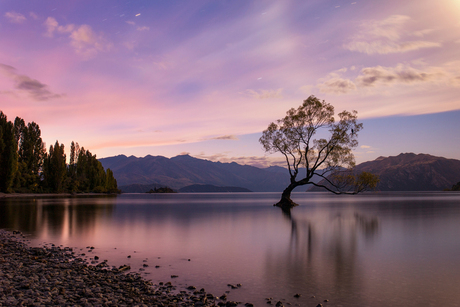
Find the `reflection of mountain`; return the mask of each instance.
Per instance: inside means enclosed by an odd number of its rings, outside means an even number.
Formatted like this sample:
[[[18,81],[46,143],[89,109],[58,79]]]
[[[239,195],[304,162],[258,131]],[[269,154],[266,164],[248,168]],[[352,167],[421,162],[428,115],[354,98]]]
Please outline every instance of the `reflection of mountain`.
[[[5,199],[0,202],[0,228],[4,228],[13,230],[17,230],[37,236],[41,233],[49,234],[55,237],[63,237],[70,236],[74,234],[91,233],[102,218],[112,214],[115,197],[83,198],[21,198],[20,199],[10,198]]]

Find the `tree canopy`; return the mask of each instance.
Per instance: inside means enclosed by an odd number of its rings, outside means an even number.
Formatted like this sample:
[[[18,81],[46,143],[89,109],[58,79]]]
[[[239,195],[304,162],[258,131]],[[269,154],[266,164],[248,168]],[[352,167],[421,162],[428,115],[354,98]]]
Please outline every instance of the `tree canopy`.
[[[369,189],[375,188],[378,182],[378,176],[365,172],[358,174],[353,171],[355,160],[352,150],[358,145],[358,132],[363,128],[363,124],[357,122],[357,111],[344,111],[338,114],[338,121],[334,116],[334,107],[329,103],[320,100],[314,96],[309,96],[298,109],[292,108],[286,112],[286,116],[275,123],[271,123],[263,133],[259,141],[263,146],[266,152],[273,153],[278,152],[282,154],[286,161],[290,177],[290,185],[283,191],[281,199],[276,205],[283,207],[291,207],[296,205],[290,198],[291,192],[298,186],[311,184],[336,194],[356,194]],[[315,175],[324,179],[318,183],[311,180]],[[300,174],[301,168],[305,168],[305,173]]]
[[[66,192],[103,192],[114,193],[118,192],[116,179],[110,169],[105,170],[95,156],[89,151],[79,147],[78,143],[72,142],[70,150],[70,160],[68,165],[66,161],[65,146],[57,141],[49,149],[47,153],[41,137],[40,127],[34,122],[26,124],[23,119],[16,117],[14,123],[9,121],[4,113],[0,110],[0,192],[38,193],[45,192],[57,193]]]

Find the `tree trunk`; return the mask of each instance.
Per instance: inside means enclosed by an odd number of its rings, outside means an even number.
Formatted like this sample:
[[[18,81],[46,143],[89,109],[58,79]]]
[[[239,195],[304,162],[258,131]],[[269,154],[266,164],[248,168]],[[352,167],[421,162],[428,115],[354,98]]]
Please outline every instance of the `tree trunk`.
[[[295,182],[292,182],[283,192],[280,201],[274,205],[282,208],[291,208],[299,205],[297,204],[291,200],[290,195],[291,197],[291,193],[294,189],[294,188],[298,186],[299,185]]]

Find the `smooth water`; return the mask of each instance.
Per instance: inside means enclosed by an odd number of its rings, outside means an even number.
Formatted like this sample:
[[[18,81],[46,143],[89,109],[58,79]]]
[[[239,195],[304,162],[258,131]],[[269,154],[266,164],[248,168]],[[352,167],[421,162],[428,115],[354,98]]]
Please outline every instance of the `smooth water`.
[[[181,290],[190,284],[219,296],[229,290],[228,299],[267,306],[265,299],[269,297],[299,306],[316,306],[319,302],[326,306],[460,306],[460,193],[377,193],[352,196],[339,196],[323,193],[294,193],[293,199],[301,205],[288,212],[272,206],[278,199],[280,193],[150,194],[124,194],[117,197],[29,198],[0,200],[0,228],[23,231],[35,246],[47,243],[75,247],[89,259],[96,255],[114,265],[129,264],[134,271],[155,282],[171,280],[171,275],[179,275],[171,281]],[[232,289],[226,285],[241,283],[242,288]],[[88,246],[94,246],[95,250],[88,252]],[[292,297],[297,293],[302,294],[300,298]]]

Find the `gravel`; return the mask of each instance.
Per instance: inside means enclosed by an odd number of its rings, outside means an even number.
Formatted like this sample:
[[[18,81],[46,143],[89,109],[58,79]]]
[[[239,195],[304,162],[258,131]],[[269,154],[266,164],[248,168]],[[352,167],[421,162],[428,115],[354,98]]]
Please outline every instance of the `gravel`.
[[[198,290],[191,286],[179,291],[176,286],[169,281],[156,284],[142,278],[140,274],[129,272],[129,266],[111,267],[105,261],[95,265],[90,265],[83,259],[75,256],[72,248],[55,246],[47,247],[32,247],[23,242],[23,235],[19,232],[11,232],[0,229],[0,306],[49,306],[53,305],[64,306],[206,306],[251,306],[253,304],[228,301],[225,296],[217,297],[203,289]]]

